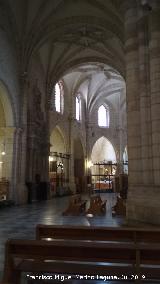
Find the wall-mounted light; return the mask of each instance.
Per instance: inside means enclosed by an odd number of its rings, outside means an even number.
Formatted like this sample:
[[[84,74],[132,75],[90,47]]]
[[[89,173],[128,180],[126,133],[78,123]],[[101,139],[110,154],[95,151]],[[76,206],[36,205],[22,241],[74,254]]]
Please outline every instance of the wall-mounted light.
[[[3,161],[0,161],[0,164],[3,164]]]
[[[5,142],[2,143],[1,154],[2,156],[6,155],[6,150],[5,152],[6,148]]]
[[[92,161],[87,161],[87,168],[91,168],[93,165]]]
[[[53,161],[53,157],[51,156],[49,156],[49,162],[52,162]]]

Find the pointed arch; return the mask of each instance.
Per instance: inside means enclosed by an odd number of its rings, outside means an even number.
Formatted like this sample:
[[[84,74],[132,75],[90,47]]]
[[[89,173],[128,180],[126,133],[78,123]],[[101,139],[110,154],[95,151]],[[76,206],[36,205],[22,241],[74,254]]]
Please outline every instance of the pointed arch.
[[[103,136],[97,140],[94,145],[92,149],[91,158],[92,162],[94,163],[102,161],[109,161],[116,162],[116,153],[112,144],[106,137]]]

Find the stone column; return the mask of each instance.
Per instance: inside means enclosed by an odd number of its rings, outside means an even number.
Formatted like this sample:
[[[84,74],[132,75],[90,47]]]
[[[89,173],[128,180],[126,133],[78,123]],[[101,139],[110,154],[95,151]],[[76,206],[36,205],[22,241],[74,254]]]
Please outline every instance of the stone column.
[[[152,11],[149,18],[150,34],[149,48],[150,52],[150,69],[151,91],[151,107],[152,127],[152,146],[153,160],[154,178],[154,182],[156,186],[160,186],[160,26],[159,24],[160,10],[156,11]]]
[[[148,17],[148,12],[145,11],[143,7],[139,8],[138,29],[139,52],[139,90],[140,102],[141,134],[141,156],[143,173],[142,178],[143,176],[143,185],[148,186],[153,184],[152,160],[152,147],[151,130],[152,132],[151,124],[150,95],[150,86],[149,63],[149,50]],[[142,188],[141,190],[143,195],[144,195]]]
[[[27,168],[26,172],[26,176],[27,182],[33,182],[34,180],[33,167],[34,161],[33,163],[34,159],[34,155],[35,151],[34,146],[34,137],[28,137],[27,142],[28,146],[27,144],[27,150],[28,152],[26,160]]]
[[[43,155],[42,159],[43,169],[42,178],[44,181],[49,182],[49,163],[50,147],[50,143],[48,143],[46,142],[43,146]]]
[[[69,120],[69,139],[70,151],[70,155],[69,172],[69,185],[72,192],[75,192],[76,190],[74,174],[74,117],[70,117]]]
[[[150,207],[150,220],[156,224],[160,224],[160,208],[159,204],[160,196],[160,26],[159,22],[160,16],[160,1],[154,1],[154,5],[157,3],[157,7],[152,6],[158,9],[154,10],[153,8],[149,15],[149,44],[150,66],[150,78],[151,104],[152,134],[151,139],[152,137],[152,157],[153,169],[154,187],[150,189],[150,193],[148,197],[148,203]]]
[[[127,216],[128,220],[139,219],[139,212],[137,215],[137,203],[143,182],[143,174],[141,154],[141,124],[140,101],[140,96],[139,67],[139,46],[138,37],[137,22],[138,18],[137,7],[136,1],[126,1],[125,24],[125,40],[126,62],[126,89],[127,111],[128,145],[129,169],[129,186],[128,190],[127,211]]]
[[[20,108],[20,116],[19,127],[16,128],[14,139],[13,161],[13,198],[17,204],[22,204],[27,202],[27,193],[28,195],[26,184],[26,169],[27,141],[27,94],[29,85],[26,77],[22,78],[21,82],[20,82],[22,98]]]
[[[20,128],[16,128],[15,132],[14,141],[13,161],[13,171],[12,175],[13,177],[12,179],[13,183],[13,188],[12,197],[15,202],[19,204],[28,202],[27,201],[27,189],[25,184],[26,174],[26,132],[24,129]]]
[[[160,224],[160,209],[158,204],[160,192],[159,190],[160,182],[160,153],[159,149],[160,145],[160,130],[159,126],[160,120],[159,104],[160,82],[160,60],[159,51],[160,43],[159,20],[159,11],[154,11],[151,6],[146,6],[139,5],[133,1],[128,1],[128,6],[126,10],[125,28],[126,36],[126,66],[127,98],[128,133],[129,176],[129,185],[127,207],[127,217],[129,222],[134,220],[149,223]],[[129,71],[131,71],[132,77],[129,76]],[[156,0],[151,3],[156,4]]]
[[[125,16],[125,36],[126,42],[125,40],[126,60],[126,88],[127,96],[126,94],[127,106],[127,115],[128,137],[128,153],[130,162],[129,165],[129,174],[130,192],[133,185],[142,183],[142,176],[141,153],[141,139],[140,116],[140,109],[139,86],[139,61],[138,46],[137,23],[137,12],[136,1],[127,1],[127,8]]]

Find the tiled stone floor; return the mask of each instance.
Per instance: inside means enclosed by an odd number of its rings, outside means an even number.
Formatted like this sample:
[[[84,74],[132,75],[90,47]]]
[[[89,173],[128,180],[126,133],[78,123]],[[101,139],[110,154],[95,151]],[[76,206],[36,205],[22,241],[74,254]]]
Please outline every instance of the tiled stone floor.
[[[2,275],[4,260],[4,251],[5,241],[9,238],[20,238],[35,239],[35,226],[39,223],[43,224],[47,224],[82,225],[88,226],[92,225],[97,226],[121,226],[125,224],[125,221],[123,217],[112,217],[111,212],[111,208],[116,202],[116,194],[112,193],[101,194],[101,199],[107,199],[107,205],[106,216],[89,218],[85,216],[62,216],[62,212],[67,208],[68,202],[68,197],[55,198],[47,201],[20,206],[16,206],[0,210],[0,257],[0,280]],[[90,284],[90,281],[76,281],[76,284],[82,283]],[[98,281],[98,284],[103,283],[109,283],[111,282],[105,281]],[[84,199],[89,199],[89,196],[84,196]]]

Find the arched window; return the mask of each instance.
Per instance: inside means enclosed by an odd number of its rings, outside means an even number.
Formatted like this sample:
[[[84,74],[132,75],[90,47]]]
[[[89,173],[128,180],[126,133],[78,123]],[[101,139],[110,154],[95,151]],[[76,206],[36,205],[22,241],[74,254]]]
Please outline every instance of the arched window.
[[[106,107],[105,107],[102,105],[101,105],[98,110],[98,125],[101,127],[109,127],[109,110],[108,106]]]
[[[56,83],[55,88],[55,108],[57,112],[62,113],[63,111],[63,87],[61,82],[57,82],[59,83]]]
[[[79,122],[80,121],[81,111],[81,102],[79,98],[77,96],[76,98],[76,118]]]

